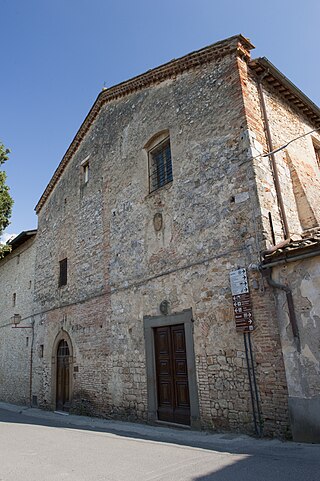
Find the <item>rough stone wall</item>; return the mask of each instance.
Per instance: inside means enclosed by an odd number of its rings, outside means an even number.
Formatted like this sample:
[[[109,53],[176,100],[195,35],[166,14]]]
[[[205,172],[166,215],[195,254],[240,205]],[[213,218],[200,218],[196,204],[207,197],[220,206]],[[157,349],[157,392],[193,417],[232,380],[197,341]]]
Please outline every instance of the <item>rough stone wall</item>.
[[[104,158],[100,143],[104,141],[102,132],[95,140],[97,133],[92,131],[73,158],[41,212],[39,219],[39,243],[36,260],[35,297],[35,311],[36,349],[39,353],[43,344],[43,357],[38,356],[34,364],[34,373],[33,395],[37,396],[39,406],[46,408],[55,408],[55,377],[54,364],[55,360],[54,341],[63,329],[70,337],[73,349],[73,377],[74,409],[81,413],[97,414],[102,412],[105,401],[105,394],[103,386],[105,368],[101,368],[101,363],[109,353],[110,340],[105,328],[110,317],[107,281],[108,277],[108,228],[104,222],[106,205],[103,200],[104,192],[107,188],[103,174],[102,162]],[[68,276],[67,285],[59,287],[59,261],[68,258]],[[90,153],[90,181],[84,185],[81,163]],[[96,151],[101,155],[96,158]]]
[[[289,403],[294,435],[295,440],[319,442],[320,438],[320,417],[319,413],[320,399],[319,379],[320,371],[320,355],[319,351],[320,339],[320,329],[319,325],[320,313],[320,300],[319,296],[320,286],[320,256],[295,262],[273,268],[273,277],[276,281],[290,286],[293,293],[296,315],[300,337],[301,350],[297,350],[297,345],[292,333],[285,296],[281,291],[277,291],[277,301],[278,307],[277,312],[279,321],[289,394]]]
[[[202,427],[252,432],[251,401],[242,335],[235,332],[229,277],[230,270],[258,263],[260,250],[265,247],[261,226],[255,174],[250,161],[252,153],[236,57],[234,53],[215,62],[189,71],[157,85],[109,102],[103,108],[40,212],[36,263],[35,302],[36,350],[44,345],[44,355],[35,361],[33,392],[41,406],[51,408],[55,406],[54,341],[63,329],[70,337],[73,349],[73,409],[79,412],[141,420],[147,420],[147,385],[142,317],[158,315],[160,301],[169,300],[172,313],[192,308],[194,323],[194,339],[201,421]],[[249,272],[256,328],[252,338],[254,349],[265,434],[286,435],[288,427],[286,402],[287,392],[273,297],[264,287],[263,281],[257,274]],[[148,157],[144,147],[154,135],[165,130],[169,130],[173,168],[173,182],[150,195],[148,184]],[[68,257],[68,285],[58,288],[59,260]],[[89,155],[90,177],[87,186],[81,183],[81,164]],[[161,213],[163,220],[162,229],[156,233],[153,223],[154,215]]]
[[[320,206],[319,202],[320,172],[315,153],[313,142],[320,140],[320,134],[316,132],[290,144],[287,148],[275,155],[286,213],[288,220],[290,235],[300,235],[303,231],[318,226],[320,221]],[[276,242],[283,240],[283,232],[274,185],[273,176],[269,157],[256,157],[260,154],[268,152],[257,85],[255,74],[250,70],[244,62],[239,61],[239,69],[241,77],[246,112],[248,123],[248,135],[252,148],[252,153],[255,158],[253,162],[256,178],[263,223],[263,230],[269,246],[272,238],[268,213],[271,212],[275,232]],[[301,112],[295,109],[274,89],[263,81],[263,90],[274,150],[293,139],[316,128]]]
[[[233,61],[228,57],[216,65],[189,73],[136,96],[131,96],[124,105],[120,102],[114,104],[114,112],[109,112],[109,126],[115,125],[111,113],[119,112],[116,118],[124,118],[120,131],[125,132],[114,146],[115,154],[109,165],[111,177],[118,180],[111,183],[107,204],[111,206],[110,233],[111,256],[110,273],[112,322],[123,340],[119,350],[130,353],[132,341],[140,368],[137,380],[131,387],[130,396],[131,407],[146,406],[147,389],[145,367],[139,360],[144,360],[142,316],[158,315],[160,301],[168,299],[173,313],[192,307],[195,321],[194,328],[195,352],[198,370],[201,423],[209,427],[230,428],[228,405],[226,401],[227,394],[213,393],[218,376],[208,384],[208,356],[219,353],[226,356],[222,346],[240,342],[236,335],[234,341],[228,336],[215,342],[208,352],[203,348],[203,330],[211,325],[214,307],[220,306],[223,324],[231,309],[221,306],[229,292],[227,275],[221,284],[221,269],[217,268],[219,280],[213,281],[211,271],[217,257],[221,266],[230,255],[239,258],[245,249],[242,240],[230,239],[230,229],[235,229],[246,208],[247,193],[238,196],[240,201],[235,208],[231,198],[247,190],[241,180],[246,179],[246,169],[236,174],[239,159],[243,154],[239,141],[241,134],[241,124],[238,119],[233,129],[228,129],[226,118],[231,124],[242,106]],[[168,129],[170,134],[173,168],[173,183],[148,196],[147,154],[142,148],[156,133]],[[163,215],[163,229],[157,233],[153,225],[153,218],[158,212]],[[248,250],[255,246],[252,233],[243,228]],[[243,408],[235,407],[237,418],[240,410],[248,422],[248,401]],[[233,208],[238,212],[239,220],[231,214]],[[212,410],[214,400],[217,416]],[[230,373],[225,370],[225,382]],[[226,176],[231,183],[227,189]],[[241,340],[240,345],[235,351],[243,349]],[[119,349],[112,356],[118,358]],[[123,163],[117,162],[122,155]],[[228,84],[222,81],[228,77]]]
[[[0,289],[1,295],[0,328],[0,399],[5,402],[10,402],[20,404],[28,404],[30,400],[30,358],[32,342],[32,329],[19,329],[23,326],[32,326],[33,301],[34,264],[35,260],[36,244],[32,238],[14,250],[0,261]],[[13,328],[11,319],[14,314],[21,314],[22,321],[18,328]],[[16,302],[13,306],[13,293],[16,293]]]

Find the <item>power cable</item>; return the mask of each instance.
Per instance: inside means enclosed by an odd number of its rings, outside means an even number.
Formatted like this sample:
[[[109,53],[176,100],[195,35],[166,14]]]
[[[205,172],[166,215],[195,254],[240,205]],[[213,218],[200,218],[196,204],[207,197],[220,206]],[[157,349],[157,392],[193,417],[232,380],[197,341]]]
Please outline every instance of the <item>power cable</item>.
[[[297,137],[291,140],[285,144],[278,148],[272,151],[265,154],[260,154],[254,157],[253,156],[253,160],[260,157],[267,157],[276,153],[282,150],[292,143],[293,142],[313,133],[314,132],[320,131],[320,127],[316,129],[315,129]]]

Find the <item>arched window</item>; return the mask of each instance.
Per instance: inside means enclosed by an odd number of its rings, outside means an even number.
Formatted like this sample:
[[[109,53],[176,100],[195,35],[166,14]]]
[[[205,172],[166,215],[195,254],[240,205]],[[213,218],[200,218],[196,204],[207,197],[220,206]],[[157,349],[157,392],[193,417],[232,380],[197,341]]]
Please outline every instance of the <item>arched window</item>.
[[[61,340],[58,346],[57,355],[57,356],[61,358],[62,357],[66,357],[70,355],[69,347],[67,341],[65,340]]]

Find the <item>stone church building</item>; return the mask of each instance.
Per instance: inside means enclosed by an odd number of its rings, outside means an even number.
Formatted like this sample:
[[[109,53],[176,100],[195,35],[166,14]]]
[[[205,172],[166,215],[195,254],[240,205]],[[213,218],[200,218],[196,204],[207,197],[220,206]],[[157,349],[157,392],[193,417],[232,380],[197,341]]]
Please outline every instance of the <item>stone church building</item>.
[[[101,91],[36,206],[38,231],[25,231],[11,242],[12,252],[0,262],[1,305],[0,372],[0,400],[23,403],[47,409],[135,421],[175,424],[197,428],[252,433],[268,436],[293,437],[298,440],[320,440],[320,326],[320,230],[320,110],[265,58],[251,59],[252,43],[240,34],[174,60],[113,87]]]

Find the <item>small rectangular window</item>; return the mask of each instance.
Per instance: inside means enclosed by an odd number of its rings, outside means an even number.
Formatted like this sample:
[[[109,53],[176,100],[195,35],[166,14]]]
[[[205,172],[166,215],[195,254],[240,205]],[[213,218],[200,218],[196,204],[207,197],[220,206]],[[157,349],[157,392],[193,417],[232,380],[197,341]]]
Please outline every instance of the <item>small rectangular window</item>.
[[[13,293],[12,300],[12,306],[15,307],[16,305],[16,293]]]
[[[59,274],[59,287],[61,287],[65,285],[67,285],[67,257],[59,262],[60,271]]]
[[[88,183],[89,179],[89,163],[86,163],[83,167],[83,181],[85,184]]]
[[[168,138],[161,142],[149,151],[149,172],[150,192],[154,191],[173,180],[172,169],[172,164],[170,143],[170,139]]]
[[[90,174],[90,162],[89,164],[90,155],[88,155],[81,163],[81,182],[83,186],[89,182]]]

